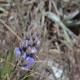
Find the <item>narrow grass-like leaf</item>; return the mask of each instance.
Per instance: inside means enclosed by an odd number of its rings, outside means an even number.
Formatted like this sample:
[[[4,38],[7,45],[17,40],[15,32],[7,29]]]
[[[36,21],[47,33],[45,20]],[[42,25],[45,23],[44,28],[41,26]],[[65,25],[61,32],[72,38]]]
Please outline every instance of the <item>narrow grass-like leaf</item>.
[[[9,53],[9,61],[7,62],[12,63],[14,55],[14,52],[12,48]],[[8,64],[8,74],[10,77],[10,74],[12,66],[11,64]]]
[[[66,26],[61,22],[60,24],[62,27],[64,33],[64,37],[66,40],[66,41],[70,43],[71,41],[69,34],[67,32],[64,27]]]
[[[10,80],[9,74],[9,70],[8,67],[10,62],[9,61],[9,50],[8,53],[6,61],[6,66],[5,70],[6,68],[5,76],[6,74],[6,79],[9,80]]]
[[[76,10],[68,14],[65,18],[66,20],[70,20],[74,18],[75,16],[79,14],[80,11],[78,10]]]
[[[69,27],[80,27],[80,21],[76,20],[65,20],[64,23]]]
[[[0,66],[0,80],[1,80],[1,65]],[[2,57],[2,52],[0,50],[0,58]],[[0,60],[0,64],[2,63],[1,60],[1,58]]]
[[[6,79],[9,80],[10,80],[9,74],[6,74]]]
[[[1,72],[1,78],[2,80],[5,76],[6,68],[6,61],[3,60]],[[3,53],[7,55],[5,55],[5,60],[7,60],[8,54],[9,53]]]

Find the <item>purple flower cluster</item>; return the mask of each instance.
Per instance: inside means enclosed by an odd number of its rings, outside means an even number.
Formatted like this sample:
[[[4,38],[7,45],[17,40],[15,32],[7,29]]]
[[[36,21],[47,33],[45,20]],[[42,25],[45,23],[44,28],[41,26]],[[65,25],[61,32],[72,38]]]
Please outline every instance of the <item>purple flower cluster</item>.
[[[37,53],[37,45],[38,47],[40,43],[40,39],[37,37],[35,37],[35,39],[31,37],[32,38],[27,38],[20,43],[20,46],[15,48],[14,50],[14,54],[17,61],[21,62],[21,66],[22,64],[21,68],[22,70],[26,70],[34,63],[34,59],[33,55]]]

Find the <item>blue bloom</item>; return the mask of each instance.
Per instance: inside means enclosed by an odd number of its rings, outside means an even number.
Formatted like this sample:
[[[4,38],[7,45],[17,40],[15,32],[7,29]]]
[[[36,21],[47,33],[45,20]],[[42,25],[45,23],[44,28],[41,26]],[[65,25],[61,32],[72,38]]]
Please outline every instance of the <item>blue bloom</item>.
[[[16,47],[14,51],[15,56],[19,55],[20,53],[21,55],[20,48],[18,47]]]
[[[29,54],[30,54],[32,50],[30,46],[29,45],[26,52]]]
[[[30,45],[29,47],[28,45],[28,49],[31,49]]]
[[[18,60],[20,58],[21,52],[19,47],[16,47],[14,51],[15,56]]]
[[[23,53],[22,56],[23,59],[26,59],[26,53]]]
[[[27,38],[25,39],[29,41],[31,39]]]
[[[29,56],[27,57],[26,55],[26,59],[23,61],[22,65],[23,63],[23,65],[30,64],[34,63],[34,58]]]
[[[32,53],[37,53],[37,49],[34,47],[32,47]]]
[[[29,64],[32,63],[30,64],[34,63],[34,58],[33,58],[29,56],[25,59],[27,60]]]
[[[28,58],[27,56],[24,62],[24,64],[21,68],[22,70],[26,70],[34,63],[34,59],[32,57],[28,56]]]
[[[27,51],[28,54],[33,53],[37,53],[37,49],[34,47],[32,47],[28,46]]]
[[[24,65],[20,68],[23,70],[28,70],[29,66],[30,65]]]
[[[23,47],[25,43],[23,40],[21,43],[21,47]]]
[[[23,70],[27,70],[34,62],[34,57],[33,59],[34,54],[32,53],[37,53],[37,49],[35,48],[39,47],[40,43],[40,38],[39,40],[38,36],[35,35],[34,39],[31,37],[27,38],[21,42],[20,47],[16,47],[14,51],[14,53],[16,57],[16,58],[19,62],[20,59],[21,65],[21,69]]]
[[[27,40],[22,41],[21,43],[21,47],[24,47],[28,45],[29,40],[25,39]]]

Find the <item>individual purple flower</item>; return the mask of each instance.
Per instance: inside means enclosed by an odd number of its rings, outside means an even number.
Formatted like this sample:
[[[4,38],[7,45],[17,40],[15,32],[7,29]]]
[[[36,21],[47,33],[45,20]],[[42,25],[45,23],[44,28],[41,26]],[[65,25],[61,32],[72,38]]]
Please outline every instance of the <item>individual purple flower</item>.
[[[26,50],[27,54],[30,54],[32,50],[30,46],[28,46],[27,51]]]
[[[28,54],[33,53],[37,53],[37,49],[34,47],[32,47],[28,46],[27,51]]]
[[[28,46],[28,42],[29,42],[27,39],[21,42],[21,48],[23,52],[26,52]]]
[[[20,68],[23,70],[27,70],[34,62],[34,58],[33,58],[29,56],[27,57],[26,58],[23,63],[23,66]]]
[[[26,55],[27,57],[26,53],[23,53],[22,55],[22,59],[26,59]]]
[[[23,70],[28,70],[29,66],[30,65],[24,65],[20,68]]]
[[[24,47],[28,46],[29,39],[28,41],[27,39],[21,42],[21,47]]]
[[[34,47],[32,47],[32,53],[37,53],[37,49]]]
[[[33,58],[29,56],[25,59],[30,63],[28,64],[32,63],[30,64],[34,63],[34,58]]]
[[[34,58],[33,58],[29,56],[27,57],[26,58],[23,63],[23,65],[30,64],[34,63]]]
[[[16,47],[14,50],[14,54],[17,59],[19,59],[20,58],[21,52],[19,47]]]

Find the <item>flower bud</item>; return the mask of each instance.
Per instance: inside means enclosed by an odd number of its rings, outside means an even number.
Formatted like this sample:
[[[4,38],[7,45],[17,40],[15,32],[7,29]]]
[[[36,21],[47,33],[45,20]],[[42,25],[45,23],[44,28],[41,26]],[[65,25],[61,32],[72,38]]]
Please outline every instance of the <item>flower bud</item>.
[[[29,54],[33,51],[32,50],[30,46],[28,46],[26,53]]]
[[[34,47],[39,47],[40,45],[40,41],[38,37],[36,37],[34,41],[34,43],[36,46]]]
[[[31,37],[31,32],[28,32],[26,35],[27,39],[29,40]]]
[[[34,39],[30,38],[28,45],[31,46],[33,45],[33,40]]]
[[[21,47],[27,47],[28,46],[28,42],[29,42],[27,39],[21,42]]]

